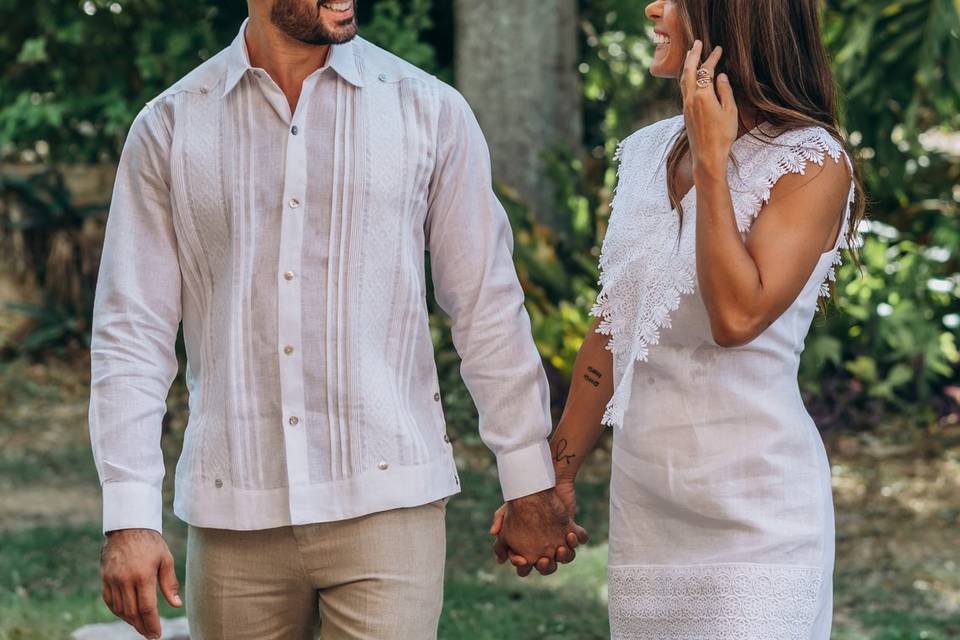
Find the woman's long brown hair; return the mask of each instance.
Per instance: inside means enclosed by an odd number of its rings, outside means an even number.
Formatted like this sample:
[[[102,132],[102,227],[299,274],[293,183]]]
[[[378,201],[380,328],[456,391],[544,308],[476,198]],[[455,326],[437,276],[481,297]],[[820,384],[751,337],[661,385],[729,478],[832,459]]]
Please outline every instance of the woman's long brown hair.
[[[855,156],[841,134],[838,119],[837,91],[820,31],[820,0],[677,0],[676,4],[684,27],[688,48],[696,38],[703,42],[703,51],[708,52],[718,45],[723,47],[723,55],[716,71],[728,76],[741,113],[748,111],[757,122],[767,123],[775,130],[786,131],[813,126],[825,128],[846,150],[852,162],[855,193],[847,229],[847,245],[852,248],[856,246],[857,228],[865,213],[865,197]],[[689,140],[684,128],[667,157],[668,190],[671,203],[682,219],[681,195],[678,180],[680,163],[689,151]]]

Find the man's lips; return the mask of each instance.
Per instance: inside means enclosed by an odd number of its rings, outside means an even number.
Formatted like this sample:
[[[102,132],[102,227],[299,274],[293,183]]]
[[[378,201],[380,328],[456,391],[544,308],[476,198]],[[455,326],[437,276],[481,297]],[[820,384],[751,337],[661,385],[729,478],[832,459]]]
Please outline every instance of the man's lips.
[[[353,0],[345,0],[341,1],[324,1],[320,2],[320,6],[323,8],[340,13],[344,13],[351,10],[354,4]]]

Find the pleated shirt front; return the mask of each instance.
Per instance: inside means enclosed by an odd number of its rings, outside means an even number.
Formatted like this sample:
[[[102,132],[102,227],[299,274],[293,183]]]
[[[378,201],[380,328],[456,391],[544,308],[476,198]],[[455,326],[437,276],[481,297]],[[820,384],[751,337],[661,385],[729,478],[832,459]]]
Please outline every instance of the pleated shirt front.
[[[463,361],[462,372],[479,410],[481,436],[496,454],[507,500],[553,486],[547,438],[550,428],[546,383],[511,258],[512,240],[506,215],[492,192],[488,152],[481,131],[464,99],[449,86],[360,38],[331,48],[326,64],[305,79],[295,112],[267,72],[250,66],[242,28],[234,43],[148,104],[134,122],[122,155],[108,221],[94,313],[90,430],[104,495],[104,530],[137,527],[161,529],[163,461],[159,441],[166,395],[178,367],[173,345],[181,319],[186,347],[190,416],[176,473],[175,512],[192,525],[233,529],[253,529],[350,518],[388,509],[420,505],[458,492],[459,482],[444,421],[427,313],[424,255],[429,250],[436,299],[453,320],[454,340]]]

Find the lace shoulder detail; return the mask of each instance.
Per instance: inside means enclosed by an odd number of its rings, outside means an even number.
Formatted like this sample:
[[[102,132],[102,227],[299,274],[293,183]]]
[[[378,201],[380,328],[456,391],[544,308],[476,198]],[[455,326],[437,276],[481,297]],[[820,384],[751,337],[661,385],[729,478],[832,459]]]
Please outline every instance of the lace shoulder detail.
[[[747,232],[764,205],[769,202],[773,188],[782,177],[790,173],[804,175],[810,163],[823,166],[828,157],[838,164],[843,157],[850,166],[842,147],[824,128],[812,127],[791,131],[771,137],[757,131],[742,138],[741,166],[733,170],[731,177],[734,206],[740,232]]]
[[[806,640],[819,610],[823,571],[818,567],[756,564],[682,565],[680,566],[611,566],[609,570],[609,600],[611,637],[616,640],[660,640],[664,638],[681,640]]]
[[[819,126],[787,131],[779,135],[768,135],[758,129],[755,135],[745,137],[745,144],[741,148],[744,152],[744,162],[750,170],[742,169],[731,176],[732,190],[734,206],[738,227],[742,233],[746,233],[763,207],[769,202],[773,188],[781,178],[788,174],[805,175],[809,163],[823,166],[828,158],[839,164],[842,159],[852,174],[853,166],[842,145],[827,131]],[[833,251],[833,260],[820,289],[820,296],[830,296],[830,283],[836,281],[836,267],[842,263],[842,251],[850,248],[847,234],[850,212],[855,196],[855,186],[852,180],[838,239]]]
[[[615,157],[619,161],[617,182],[609,225],[600,256],[600,293],[591,313],[601,320],[596,331],[610,337],[607,347],[622,364],[626,371],[615,385],[615,391],[603,417],[603,424],[621,427],[630,392],[630,380],[635,361],[647,359],[649,347],[658,342],[660,328],[669,325],[669,313],[677,308],[681,292],[692,292],[695,272],[674,263],[672,252],[674,248],[665,238],[676,237],[680,230],[678,217],[672,214],[665,187],[665,164],[670,145],[683,127],[683,116],[678,116],[654,124],[631,135],[620,144]]]

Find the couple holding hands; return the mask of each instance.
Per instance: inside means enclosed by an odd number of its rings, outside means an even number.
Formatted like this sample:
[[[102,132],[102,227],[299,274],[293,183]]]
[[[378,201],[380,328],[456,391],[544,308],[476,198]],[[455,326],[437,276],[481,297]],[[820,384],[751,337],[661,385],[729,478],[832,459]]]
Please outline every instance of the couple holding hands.
[[[131,127],[118,170],[97,287],[93,328],[90,429],[104,502],[103,596],[108,607],[147,637],[160,637],[156,592],[186,610],[194,639],[310,639],[404,639],[435,638],[442,604],[446,502],[460,485],[445,427],[426,308],[426,250],[437,302],[451,317],[464,378],[480,412],[480,436],[496,455],[505,504],[493,516],[494,552],[521,574],[554,572],[588,536],[575,521],[575,475],[607,424],[614,428],[610,500],[609,605],[612,638],[661,640],[827,640],[830,635],[834,536],[829,464],[815,426],[804,407],[796,377],[805,337],[843,250],[855,248],[865,200],[837,121],[836,91],[820,35],[818,0],[655,0],[646,9],[657,39],[651,74],[679,83],[683,114],[644,127],[620,144],[618,183],[602,254],[597,319],[579,351],[566,408],[552,437],[547,385],[511,257],[511,227],[492,189],[487,145],[468,105],[453,88],[358,37],[354,0],[248,0],[250,14],[233,43],[146,105]],[[160,445],[165,399],[178,367],[175,345],[182,322],[190,416],[176,470],[174,511],[189,524],[185,599],[162,533],[163,454]]]

